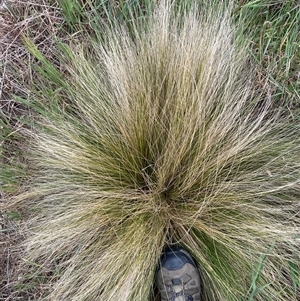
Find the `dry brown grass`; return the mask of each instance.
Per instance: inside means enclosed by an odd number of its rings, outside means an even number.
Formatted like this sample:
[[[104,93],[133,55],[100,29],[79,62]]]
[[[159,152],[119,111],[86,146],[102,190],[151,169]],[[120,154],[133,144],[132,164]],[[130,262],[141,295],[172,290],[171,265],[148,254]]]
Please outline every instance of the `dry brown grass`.
[[[54,37],[61,36],[63,20],[57,5],[53,6],[49,5],[50,1],[23,1],[14,0],[10,1],[2,1],[0,5],[0,118],[4,123],[1,128],[1,137],[6,139],[0,141],[1,153],[1,162],[11,166],[18,166],[22,164],[22,168],[26,167],[21,151],[26,144],[19,134],[24,128],[23,120],[30,116],[30,110],[26,107],[15,101],[14,94],[27,99],[31,93],[30,86],[36,75],[32,68],[33,58],[24,45],[22,37],[26,36],[35,41],[41,51],[49,58],[53,58]],[[20,232],[21,221],[15,222],[15,218],[19,219],[18,212],[14,211],[8,215],[1,211],[0,230],[0,283],[1,288],[0,300],[37,300],[45,292],[46,288],[38,285],[34,288],[30,286],[19,291],[15,286],[24,272],[20,266],[23,249],[20,244],[24,239],[24,233]],[[13,183],[13,176],[11,180],[3,189],[0,195],[0,208],[6,203],[10,192],[20,190],[19,183]]]
[[[43,53],[48,57],[53,57],[54,37],[59,37],[61,28],[63,21],[57,6],[53,7],[49,5],[49,1],[5,1],[1,5],[0,16],[1,20],[0,43],[0,49],[2,65],[1,84],[1,100],[11,100],[12,94],[23,96],[27,96],[30,92],[28,88],[32,79],[32,71],[31,66],[32,58],[29,53],[25,48],[22,40],[22,36],[26,36],[32,39]]]

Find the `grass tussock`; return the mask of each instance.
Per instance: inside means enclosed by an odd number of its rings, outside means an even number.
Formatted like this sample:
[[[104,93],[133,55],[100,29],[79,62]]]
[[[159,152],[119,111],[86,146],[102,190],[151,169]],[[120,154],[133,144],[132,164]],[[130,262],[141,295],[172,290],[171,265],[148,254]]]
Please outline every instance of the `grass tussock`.
[[[32,44],[29,48],[43,63],[41,75],[45,79],[30,104],[34,111],[34,122],[26,132],[30,152],[28,158],[34,175],[26,193],[19,194],[14,200],[30,209],[32,215],[29,224],[30,236],[26,243],[26,259],[37,278],[46,273],[48,278],[54,282],[47,300],[119,300],[130,301],[154,299],[153,280],[160,253],[165,244],[179,243],[188,248],[198,262],[203,280],[202,300],[244,300],[277,301],[296,300],[297,281],[288,272],[292,266],[296,272],[299,259],[299,139],[296,127],[272,108],[272,95],[265,99],[253,88],[252,81],[254,74],[246,49],[231,23],[230,10],[193,6],[176,8],[167,1],[157,6],[143,21],[130,21],[130,29],[113,21],[105,30],[106,39],[102,44],[91,42],[88,50],[80,46],[62,47],[62,59],[66,67],[62,72],[56,70]]]

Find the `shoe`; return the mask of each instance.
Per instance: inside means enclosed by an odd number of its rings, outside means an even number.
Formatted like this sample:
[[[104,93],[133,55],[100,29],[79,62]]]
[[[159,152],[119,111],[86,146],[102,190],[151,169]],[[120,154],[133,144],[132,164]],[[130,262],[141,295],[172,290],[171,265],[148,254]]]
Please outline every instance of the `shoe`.
[[[166,248],[162,254],[160,264],[155,276],[157,285],[161,295],[161,301],[200,301],[200,275],[195,262],[190,254],[186,250],[179,246],[172,246]]]

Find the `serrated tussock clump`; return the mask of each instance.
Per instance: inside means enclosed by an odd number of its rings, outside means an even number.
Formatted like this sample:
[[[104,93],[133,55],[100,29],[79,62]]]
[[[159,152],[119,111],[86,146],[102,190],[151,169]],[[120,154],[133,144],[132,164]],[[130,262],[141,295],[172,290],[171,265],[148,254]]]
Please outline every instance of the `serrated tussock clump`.
[[[203,281],[202,294],[203,301],[222,300],[245,300],[252,295],[259,301],[293,300],[293,287],[287,272],[289,263],[299,261],[299,138],[295,129],[271,110],[272,98],[262,99],[251,83],[253,72],[246,48],[231,24],[230,11],[196,6],[182,9],[163,2],[141,20],[131,21],[128,27],[113,22],[104,29],[104,43],[91,43],[89,50],[76,45],[64,51],[66,70],[49,86],[49,75],[37,104],[35,125],[29,134],[30,162],[35,174],[30,190],[18,198],[32,209],[31,234],[27,242],[27,262],[53,267],[53,277],[56,281],[51,290],[48,300],[108,300],[141,301],[154,299],[153,278],[161,251],[166,244],[179,243],[188,249],[197,260]],[[254,277],[259,266],[259,277]]]

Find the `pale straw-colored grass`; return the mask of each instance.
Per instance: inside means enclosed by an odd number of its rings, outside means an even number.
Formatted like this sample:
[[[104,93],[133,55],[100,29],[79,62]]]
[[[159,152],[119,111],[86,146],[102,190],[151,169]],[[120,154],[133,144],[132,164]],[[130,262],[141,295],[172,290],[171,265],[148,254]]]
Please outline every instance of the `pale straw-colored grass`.
[[[29,207],[32,213],[29,238],[26,243],[28,263],[36,262],[41,270],[52,267],[54,283],[48,300],[115,300],[133,301],[154,299],[153,278],[161,251],[166,244],[179,243],[188,249],[197,260],[203,281],[203,301],[224,300],[250,300],[251,292],[258,301],[282,301],[293,300],[292,287],[287,276],[288,264],[299,260],[299,138],[297,131],[277,112],[272,112],[272,96],[262,99],[252,85],[253,69],[242,37],[236,36],[229,16],[230,10],[203,7],[177,8],[176,14],[168,1],[157,6],[152,14],[139,23],[133,20],[130,24],[130,33],[125,27],[114,22],[104,30],[105,43],[92,45],[90,50],[75,45],[63,54],[67,70],[60,76],[44,64],[48,78],[37,97],[35,123],[28,133],[31,165],[35,171],[30,190],[16,199]],[[260,274],[254,284],[253,276],[259,267]],[[57,83],[49,85],[50,77]]]

